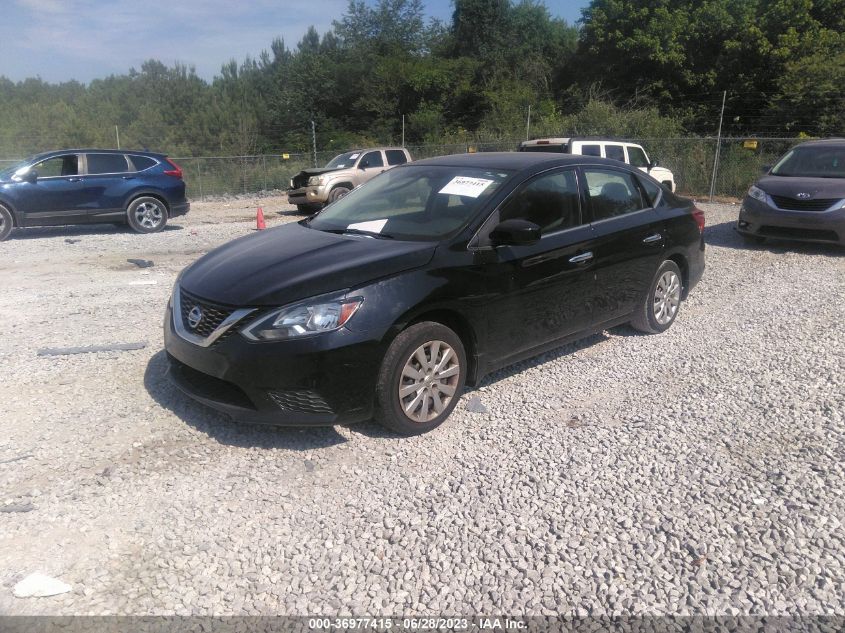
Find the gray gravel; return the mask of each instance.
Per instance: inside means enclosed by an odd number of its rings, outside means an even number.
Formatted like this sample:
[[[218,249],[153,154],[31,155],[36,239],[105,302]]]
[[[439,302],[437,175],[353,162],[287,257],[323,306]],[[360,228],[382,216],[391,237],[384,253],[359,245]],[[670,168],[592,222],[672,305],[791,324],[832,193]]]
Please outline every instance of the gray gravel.
[[[708,270],[669,333],[645,337],[621,327],[499,372],[465,397],[448,424],[428,436],[398,440],[371,423],[337,429],[287,430],[237,425],[179,395],[165,379],[160,327],[164,306],[177,271],[215,245],[251,231],[253,207],[240,200],[237,209],[200,207],[166,232],[147,237],[103,227],[31,230],[0,245],[3,270],[0,405],[0,505],[32,509],[0,513],[0,614],[555,614],[845,614],[845,419],[845,251],[825,247],[773,244],[748,249],[729,228],[736,206],[703,204],[708,216]],[[48,598],[14,598],[14,584],[35,571],[71,584],[72,592]],[[147,340],[146,349],[38,358],[39,348],[101,345]],[[264,202],[269,224],[296,219],[277,201]],[[155,266],[140,270],[128,258],[152,259]]]

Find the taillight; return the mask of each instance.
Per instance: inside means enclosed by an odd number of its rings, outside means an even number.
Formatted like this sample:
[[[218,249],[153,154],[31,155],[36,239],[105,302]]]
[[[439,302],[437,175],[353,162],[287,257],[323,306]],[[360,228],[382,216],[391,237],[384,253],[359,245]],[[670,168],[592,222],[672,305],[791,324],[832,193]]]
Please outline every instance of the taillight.
[[[705,226],[705,216],[704,211],[694,206],[692,214],[698,226],[700,233],[703,233]]]
[[[165,159],[166,163],[168,163],[173,169],[165,169],[163,173],[166,175],[175,177],[180,179],[184,176],[182,170],[180,166],[169,159]]]

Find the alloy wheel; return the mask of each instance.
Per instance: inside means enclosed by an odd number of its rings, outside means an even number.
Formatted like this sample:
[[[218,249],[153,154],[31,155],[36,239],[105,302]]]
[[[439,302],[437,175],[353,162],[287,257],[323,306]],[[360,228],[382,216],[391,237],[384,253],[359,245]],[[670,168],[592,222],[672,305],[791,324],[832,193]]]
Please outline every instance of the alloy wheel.
[[[137,206],[134,211],[135,217],[138,223],[145,228],[150,229],[156,229],[161,223],[164,216],[164,212],[160,205],[148,201],[144,201]]]
[[[661,275],[655,288],[653,306],[653,314],[658,324],[665,325],[671,322],[677,313],[680,302],[681,290],[681,283],[677,274],[673,270],[668,270]]]
[[[433,420],[445,410],[455,395],[460,373],[459,359],[453,348],[443,341],[436,340],[425,343],[417,348],[407,360],[401,373],[398,388],[398,398],[405,415],[414,422],[423,423]]]

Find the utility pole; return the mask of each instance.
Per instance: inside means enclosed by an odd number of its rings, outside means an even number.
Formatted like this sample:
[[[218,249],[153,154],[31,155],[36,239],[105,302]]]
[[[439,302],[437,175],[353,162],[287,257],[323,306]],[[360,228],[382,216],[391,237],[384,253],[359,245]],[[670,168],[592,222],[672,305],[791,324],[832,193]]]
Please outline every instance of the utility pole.
[[[530,140],[530,128],[531,110],[531,106],[529,103],[528,107],[528,111],[526,129],[526,140]]]
[[[314,167],[317,167],[317,157],[316,134],[316,130],[315,123],[313,120],[311,121],[312,131],[313,158]]]
[[[726,91],[723,91],[723,97],[719,122],[717,137],[717,142],[714,160],[713,170],[711,180],[711,185],[709,198],[709,202],[713,201],[716,179],[721,147],[721,133],[725,107],[726,95]]]
[[[120,142],[119,129],[117,125],[115,125],[116,141],[117,145],[117,149],[120,149]]]
[[[404,147],[405,145],[405,116],[406,115],[402,114],[402,127],[401,146]]]

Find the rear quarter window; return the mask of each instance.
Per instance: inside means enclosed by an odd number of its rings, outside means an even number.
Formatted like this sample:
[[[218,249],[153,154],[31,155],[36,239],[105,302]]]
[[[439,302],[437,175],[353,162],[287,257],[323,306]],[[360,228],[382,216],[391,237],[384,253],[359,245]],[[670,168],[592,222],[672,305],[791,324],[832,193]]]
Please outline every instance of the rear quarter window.
[[[600,145],[596,144],[591,144],[587,145],[583,145],[581,149],[581,154],[586,156],[590,156],[601,157],[601,149]]]
[[[147,169],[155,165],[156,161],[154,159],[144,156],[130,155],[130,160],[134,167],[134,171],[142,171]]]

